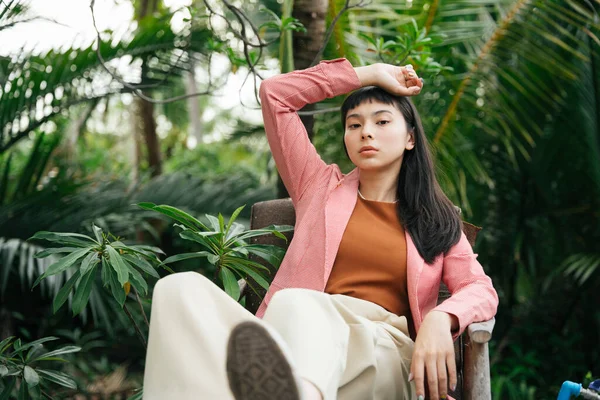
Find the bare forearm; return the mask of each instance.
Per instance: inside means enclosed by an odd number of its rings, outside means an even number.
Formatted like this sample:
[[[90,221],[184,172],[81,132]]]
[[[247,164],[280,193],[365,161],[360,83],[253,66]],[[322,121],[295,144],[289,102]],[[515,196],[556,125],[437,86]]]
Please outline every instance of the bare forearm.
[[[395,95],[406,96],[412,96],[418,94],[421,90],[423,83],[414,70],[411,65],[403,66],[395,66],[390,64],[380,63],[359,67],[355,67],[354,70],[362,87],[367,86],[377,86]]]
[[[356,67],[353,69],[356,73],[362,86],[369,86],[376,85],[377,81],[377,75],[376,71],[378,67],[377,64],[374,64],[366,66]]]

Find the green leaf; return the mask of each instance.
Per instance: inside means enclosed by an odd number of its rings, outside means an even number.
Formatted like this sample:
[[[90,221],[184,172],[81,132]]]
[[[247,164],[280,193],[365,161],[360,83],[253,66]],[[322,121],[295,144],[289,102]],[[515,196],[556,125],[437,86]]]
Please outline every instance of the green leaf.
[[[49,256],[53,254],[66,253],[71,253],[75,251],[80,249],[80,247],[62,247],[60,248],[48,248],[39,252],[34,255],[35,258],[44,258]]]
[[[0,395],[0,400],[8,400],[10,395],[11,394],[13,389],[16,384],[17,378],[13,376],[13,377],[7,379],[3,379],[4,389]]]
[[[59,308],[63,305],[68,298],[71,291],[75,283],[80,276],[80,270],[77,270],[69,279],[65,284],[58,292],[53,301],[53,313],[56,313]]]
[[[39,231],[32,236],[29,240],[35,239],[40,240],[45,240],[65,244],[70,244],[79,247],[89,246],[93,244],[99,244],[87,235],[80,234],[74,233],[50,232],[44,231]]]
[[[128,263],[126,263],[127,266],[130,273],[131,284],[140,292],[146,295],[148,290],[148,286],[145,280],[139,272]]]
[[[69,268],[91,250],[86,248],[76,251],[62,258],[58,261],[50,266],[44,273],[37,278],[32,287],[36,287],[42,279],[59,273]]]
[[[293,226],[285,225],[271,225],[267,227],[259,229],[251,230],[242,233],[233,237],[227,242],[225,246],[229,245],[234,241],[242,240],[253,237],[260,236],[268,234],[273,234],[278,237],[283,239],[287,242],[286,237],[280,232],[286,232],[295,230]]]
[[[123,257],[126,260],[131,264],[137,267],[143,271],[156,278],[160,280],[160,276],[153,266],[147,261],[141,257],[136,256],[127,254],[124,254]]]
[[[20,400],[29,400],[28,386],[24,384],[20,384],[22,385],[20,386],[17,399]]]
[[[34,369],[29,366],[25,366],[24,369],[24,378],[30,388],[35,386],[39,384],[39,380],[40,380],[39,376]]]
[[[261,264],[247,258],[237,257],[232,255],[228,255],[226,261],[225,266],[229,265],[230,262],[235,263],[240,263],[244,265],[252,268],[255,270],[262,270],[268,272],[270,272],[268,268],[265,266]]]
[[[113,296],[120,306],[122,307],[125,302],[126,298],[126,294],[124,290],[123,285],[120,285],[116,271],[111,268],[107,268],[107,274],[109,279],[108,283]]]
[[[246,205],[244,205],[242,206],[237,208],[233,213],[229,219],[229,222],[227,222],[227,228],[225,228],[225,236],[227,237],[229,230],[235,221],[242,211]]]
[[[41,399],[41,385],[35,385],[37,386],[29,387],[28,386],[29,396],[29,400],[37,400]]]
[[[92,225],[93,231],[98,243],[101,245],[102,245],[104,241],[102,235],[102,229],[96,226],[97,225]]]
[[[0,355],[1,355],[10,347],[12,342],[15,338],[14,336],[9,336],[1,341],[0,344]]]
[[[219,235],[219,232],[202,232],[202,233],[190,231],[189,229],[185,231],[181,231],[179,235],[184,239],[191,240],[196,242],[202,245],[210,250],[216,251],[217,246],[208,236]]]
[[[143,251],[161,254],[165,254],[163,250],[158,247],[154,246],[144,245],[131,245],[133,246],[128,246],[129,249],[143,250]]]
[[[155,211],[163,214],[183,224],[189,228],[196,230],[199,228],[206,230],[209,230],[204,224],[197,219],[183,211],[171,206],[163,205],[158,206],[153,203],[139,203],[138,206],[145,209]]]
[[[158,256],[155,254],[151,252],[144,249],[139,249],[135,247],[137,246],[121,246],[117,245],[113,242],[111,245],[114,249],[119,250],[123,250],[123,255],[128,254],[136,254],[143,257],[154,260],[158,260]]]
[[[224,232],[225,230],[224,218],[223,217],[221,213],[219,213],[218,216],[219,228],[219,232]]]
[[[119,241],[111,242],[112,247],[119,250],[123,250],[126,253],[131,253],[131,252],[139,254],[146,256],[150,258],[155,258],[157,257],[155,253],[162,254],[166,254],[159,248],[154,246],[142,245],[130,245],[128,246]]]
[[[225,268],[221,268],[219,274],[222,281],[225,292],[230,296],[236,301],[238,301],[240,296],[240,290],[239,285],[234,275],[229,269]]]
[[[220,223],[218,218],[214,216],[207,214],[205,214],[205,216],[208,220],[213,231],[215,231],[221,233],[222,231],[220,228]]]
[[[207,256],[208,261],[213,265],[216,265],[218,262],[220,258],[220,256],[219,255],[211,254]]]
[[[109,285],[110,281],[110,273],[108,272],[112,271],[112,269],[109,264],[108,260],[103,256],[101,260],[101,275],[102,283],[103,287],[107,287]]]
[[[2,365],[0,365],[0,379],[8,374],[8,368],[6,366]]]
[[[37,371],[41,378],[65,387],[72,389],[77,389],[76,382],[72,378],[65,374],[57,371],[50,371],[38,368]]]
[[[96,266],[100,259],[99,260],[98,255],[95,251],[91,251],[89,255],[84,258],[81,264],[80,271],[81,275],[84,276],[92,267]]]
[[[239,223],[234,223],[227,233],[225,240],[228,242],[233,237],[245,231],[247,229],[246,228],[243,224]]]
[[[166,264],[182,260],[194,258],[207,257],[212,255],[214,254],[204,251],[199,251],[201,252],[188,253],[184,253],[176,255],[169,257],[162,262],[162,264]]]
[[[79,285],[75,291],[72,307],[73,313],[73,317],[77,315],[84,309],[88,302],[93,285],[94,279],[95,281],[97,267],[95,266],[83,276]]]
[[[129,281],[128,280],[129,275],[127,266],[119,253],[111,246],[107,244],[106,248],[108,252],[110,258],[109,260],[110,264],[117,273],[118,281],[121,285],[122,288],[125,283]]]
[[[277,268],[279,267],[285,255],[286,250],[280,247],[272,245],[248,245],[243,247],[247,251],[263,259],[268,262],[272,265]]]
[[[55,336],[49,336],[36,340],[32,342],[26,343],[22,346],[21,345],[21,350],[26,350],[31,347],[33,347],[39,345],[43,343],[50,342],[54,340],[58,340],[59,339]]]
[[[261,276],[258,273],[247,266],[240,263],[235,263],[230,266],[244,273],[254,279],[259,285],[265,289],[269,289],[269,283]]]
[[[68,354],[78,352],[81,350],[81,347],[75,346],[66,346],[59,349],[43,354],[42,354],[31,360],[31,362],[49,360],[54,358],[59,355]]]

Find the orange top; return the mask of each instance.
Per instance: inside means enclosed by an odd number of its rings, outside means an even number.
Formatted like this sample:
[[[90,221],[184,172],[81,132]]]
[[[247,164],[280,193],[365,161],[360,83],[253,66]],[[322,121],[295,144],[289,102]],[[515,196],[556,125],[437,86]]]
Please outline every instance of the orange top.
[[[407,253],[405,232],[397,217],[396,203],[365,200],[359,196],[355,207],[344,232],[332,270],[324,291],[331,294],[342,294],[373,302],[400,316],[410,316],[410,312],[407,289]]]

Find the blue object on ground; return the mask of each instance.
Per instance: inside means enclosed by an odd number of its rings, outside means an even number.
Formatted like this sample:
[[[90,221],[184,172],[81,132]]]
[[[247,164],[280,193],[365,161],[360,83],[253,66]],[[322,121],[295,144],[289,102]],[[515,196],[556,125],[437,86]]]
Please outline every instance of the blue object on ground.
[[[558,400],[570,400],[571,396],[575,396],[575,397],[579,396],[579,395],[581,391],[582,385],[574,382],[569,381],[565,381],[562,386],[558,396]]]
[[[589,384],[588,388],[595,391],[599,392],[600,390],[600,379],[596,379],[598,380],[595,380]]]

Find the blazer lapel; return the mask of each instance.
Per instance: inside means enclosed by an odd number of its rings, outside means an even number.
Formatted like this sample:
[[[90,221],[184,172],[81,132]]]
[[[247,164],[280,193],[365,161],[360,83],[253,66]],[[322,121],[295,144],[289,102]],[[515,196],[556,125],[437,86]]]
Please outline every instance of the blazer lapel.
[[[420,255],[408,231],[405,229],[407,253],[407,285],[409,301],[412,315],[419,320],[412,321],[416,324],[420,325],[422,318],[420,311],[417,290],[419,281],[424,265],[424,260]]]
[[[325,258],[324,273],[323,277],[325,286],[329,277],[344,232],[356,204],[357,198],[359,179],[359,170],[356,168],[339,180],[330,191],[325,209]]]

